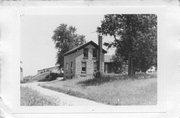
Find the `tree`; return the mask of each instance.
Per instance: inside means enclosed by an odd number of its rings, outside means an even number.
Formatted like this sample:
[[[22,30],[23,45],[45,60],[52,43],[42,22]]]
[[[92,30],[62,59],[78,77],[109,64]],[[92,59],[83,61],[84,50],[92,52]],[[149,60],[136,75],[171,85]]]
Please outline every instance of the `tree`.
[[[116,54],[112,56],[113,66],[113,71],[116,73],[120,73],[124,71],[125,70],[124,66],[126,63],[121,55],[122,54],[116,53],[114,53]]]
[[[67,24],[59,24],[61,25],[54,30],[54,36],[53,34],[52,38],[55,44],[55,48],[58,49],[57,56],[57,60],[56,64],[59,64],[59,67],[62,68],[64,64],[64,53],[65,53],[71,49],[77,46],[81,45],[85,43],[85,37],[84,35],[80,35],[76,33],[76,28],[72,26],[68,26]]]
[[[116,53],[120,54],[126,62],[128,59],[128,75],[132,75],[137,71],[142,71],[144,72],[152,66],[157,66],[157,16],[153,14],[107,14],[109,15],[105,15],[100,27],[97,28],[97,32],[101,34],[106,36],[109,35],[113,37],[114,37],[114,41],[113,41],[109,43],[104,43],[104,46],[105,45],[109,48],[112,46],[116,47]]]

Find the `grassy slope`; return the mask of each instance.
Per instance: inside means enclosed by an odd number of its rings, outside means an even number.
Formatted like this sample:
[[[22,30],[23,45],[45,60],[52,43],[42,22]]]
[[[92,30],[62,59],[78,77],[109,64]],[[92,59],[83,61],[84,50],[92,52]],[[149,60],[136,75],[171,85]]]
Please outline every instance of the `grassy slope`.
[[[21,82],[22,83],[28,83],[42,80],[43,79],[50,73],[48,71],[47,73],[39,74],[32,76],[25,76]]]
[[[113,78],[103,78],[107,80],[97,80],[91,80],[75,79],[63,81],[55,81],[51,82],[41,85],[42,87],[47,88],[61,92],[66,93],[71,95],[89,99],[99,102],[107,104],[116,105],[155,105],[157,101],[157,81],[156,77],[152,76],[145,77],[141,76],[135,77],[137,79],[128,78],[127,76],[125,77]]]
[[[50,72],[46,72],[48,73],[38,74],[33,77],[33,81],[38,81],[44,79],[49,73]]]
[[[36,91],[31,89],[32,88],[24,87],[19,88],[21,89],[21,105],[24,106],[54,106],[52,105],[56,106],[57,105],[56,103],[56,99],[53,98],[48,96],[43,95]]]

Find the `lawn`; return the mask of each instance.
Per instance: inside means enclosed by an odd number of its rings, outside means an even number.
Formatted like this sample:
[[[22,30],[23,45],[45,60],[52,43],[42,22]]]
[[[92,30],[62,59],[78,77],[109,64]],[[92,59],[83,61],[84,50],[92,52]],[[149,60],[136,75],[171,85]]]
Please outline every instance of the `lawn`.
[[[49,96],[46,96],[39,93],[39,92],[28,87],[22,87],[20,88],[21,92],[21,106],[57,106],[56,99]]]
[[[157,103],[157,81],[156,74],[139,74],[132,77],[128,77],[127,75],[115,76],[107,76],[100,79],[99,78],[95,79],[85,80],[82,78],[73,78],[75,79],[61,81],[57,80],[42,84],[39,86],[53,90],[75,96],[92,100],[98,102],[111,105],[156,105]]]

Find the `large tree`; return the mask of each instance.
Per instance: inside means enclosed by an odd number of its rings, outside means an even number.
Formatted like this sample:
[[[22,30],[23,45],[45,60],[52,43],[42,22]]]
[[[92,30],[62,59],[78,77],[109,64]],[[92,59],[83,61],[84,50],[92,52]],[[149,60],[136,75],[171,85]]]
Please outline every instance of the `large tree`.
[[[68,26],[67,24],[60,24],[60,26],[59,26],[54,30],[54,34],[53,34],[52,38],[55,44],[55,48],[59,49],[58,50],[57,55],[57,60],[56,64],[59,64],[60,69],[61,68],[63,67],[64,59],[64,53],[73,48],[77,46],[81,45],[85,43],[85,37],[84,35],[80,35],[76,33],[76,28],[72,26]]]
[[[109,43],[103,43],[109,48],[112,46],[116,47],[116,53],[120,55],[125,60],[123,61],[128,61],[128,73],[129,75],[133,75],[136,71],[140,71],[144,72],[152,66],[157,66],[157,16],[153,14],[107,14],[109,15],[105,15],[100,27],[97,28],[97,32],[101,34],[106,36],[109,35],[115,38],[114,39],[113,41]]]

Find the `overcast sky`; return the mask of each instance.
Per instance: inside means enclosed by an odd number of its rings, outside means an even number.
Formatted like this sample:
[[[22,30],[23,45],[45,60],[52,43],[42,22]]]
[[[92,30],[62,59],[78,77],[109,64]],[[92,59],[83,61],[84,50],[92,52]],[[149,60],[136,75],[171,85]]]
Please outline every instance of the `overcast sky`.
[[[60,24],[65,23],[65,24],[74,26],[77,28],[77,32],[78,34],[82,34],[86,36],[86,40],[87,42],[92,40],[93,41],[97,43],[97,41],[98,43],[96,30],[97,26],[101,26],[100,25],[104,15],[100,15],[55,15],[25,15],[21,17],[21,59],[23,63],[22,65],[23,67],[23,72],[24,76],[31,75],[35,75],[37,72],[37,70],[45,68],[54,66],[56,62],[56,57],[57,49],[55,49],[55,45],[51,38],[53,34],[53,32]],[[103,42],[107,41],[108,42],[114,39],[110,37],[103,37]],[[114,49],[111,49],[107,50],[105,46],[104,48],[109,52],[106,54],[110,54],[110,55],[114,53]]]

